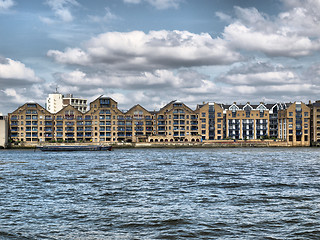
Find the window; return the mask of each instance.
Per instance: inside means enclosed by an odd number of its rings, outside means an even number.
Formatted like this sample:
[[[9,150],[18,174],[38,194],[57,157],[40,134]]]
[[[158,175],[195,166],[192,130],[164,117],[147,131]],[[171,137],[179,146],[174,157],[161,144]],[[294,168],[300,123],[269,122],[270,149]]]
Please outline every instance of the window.
[[[289,112],[289,116],[293,116],[293,112]]]
[[[289,120],[288,118],[289,122],[293,122],[293,118],[289,118]]]
[[[202,117],[206,117],[206,113],[202,113]]]
[[[202,128],[206,128],[206,125],[204,124],[202,124]]]
[[[217,112],[217,117],[221,117],[221,112],[219,112],[218,114]]]
[[[291,128],[289,131],[289,134],[293,134],[293,130]]]
[[[304,116],[307,117],[308,117],[308,112],[304,112]]]

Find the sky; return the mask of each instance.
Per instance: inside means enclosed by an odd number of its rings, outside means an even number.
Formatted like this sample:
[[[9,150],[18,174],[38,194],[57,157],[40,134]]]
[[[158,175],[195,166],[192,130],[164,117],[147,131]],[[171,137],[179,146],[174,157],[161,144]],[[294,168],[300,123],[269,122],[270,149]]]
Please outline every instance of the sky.
[[[26,102],[36,102],[44,106],[47,95],[57,90],[63,94],[71,93],[76,97],[82,97],[91,101],[102,95],[113,98],[118,104],[119,109],[126,110],[138,103],[149,110],[158,110],[172,100],[179,100],[194,109],[196,105],[205,102],[230,103],[268,103],[301,101],[306,102],[320,99],[320,0],[124,0],[0,0],[0,111],[4,114],[12,112]]]

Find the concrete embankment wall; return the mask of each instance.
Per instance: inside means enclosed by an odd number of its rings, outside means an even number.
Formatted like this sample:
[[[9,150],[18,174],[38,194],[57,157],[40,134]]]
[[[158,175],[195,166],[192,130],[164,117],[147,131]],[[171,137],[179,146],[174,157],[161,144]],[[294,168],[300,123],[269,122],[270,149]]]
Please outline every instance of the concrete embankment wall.
[[[223,141],[195,143],[177,142],[170,142],[162,143],[164,142],[154,143],[145,142],[135,143],[118,143],[113,144],[111,145],[115,148],[126,148],[130,147],[143,148],[225,148],[248,147],[289,147],[293,146],[287,143],[288,142],[278,141],[270,141],[266,140],[262,141],[258,140],[260,141]]]
[[[148,142],[130,143],[105,143],[102,145],[110,145],[116,148],[226,148],[249,147],[292,147],[292,144],[284,141],[264,140],[253,140],[249,141],[241,140],[236,141],[230,140],[226,140],[224,141],[220,141],[192,142],[164,142],[152,143]],[[18,145],[10,146],[13,148],[34,148],[40,145],[55,145],[59,146],[64,145],[71,145],[75,146],[82,145],[96,145],[100,143],[44,143],[40,144],[34,143],[21,143]]]

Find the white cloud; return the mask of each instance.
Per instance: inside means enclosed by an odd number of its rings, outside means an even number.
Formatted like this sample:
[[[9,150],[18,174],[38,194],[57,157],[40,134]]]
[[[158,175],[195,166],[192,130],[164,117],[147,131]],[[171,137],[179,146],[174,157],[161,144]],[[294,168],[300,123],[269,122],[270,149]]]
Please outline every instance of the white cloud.
[[[307,9],[294,9],[289,12],[282,13],[277,17],[270,19],[266,14],[262,14],[256,8],[244,9],[239,7],[235,7],[235,10],[237,18],[233,23],[225,27],[223,34],[225,40],[227,40],[233,46],[241,50],[256,51],[262,52],[269,56],[300,57],[310,55],[320,50],[320,43],[319,39],[313,39],[314,34],[306,35],[306,30],[302,31],[308,26],[312,26],[312,31],[316,31],[319,35],[319,20],[312,24],[308,22],[305,26],[296,23],[300,22],[304,22],[303,18],[310,19],[307,15],[308,11]],[[301,15],[302,11],[304,14]]]
[[[78,48],[68,48],[64,51],[66,52],[62,52],[57,50],[52,50],[48,51],[47,55],[50,57],[53,57],[57,62],[70,64],[87,65],[89,64],[90,60],[90,58],[87,53]]]
[[[0,11],[4,10],[8,10],[9,9],[15,5],[15,2],[12,0],[0,0]]]
[[[143,0],[122,0],[126,3],[134,4],[138,4],[144,2],[146,2],[158,9],[161,10],[171,8],[178,8],[182,0]]]
[[[195,72],[190,74],[195,77],[191,80],[183,71],[176,74],[170,71],[166,70],[156,70],[153,72],[146,72],[134,74],[129,75],[125,73],[121,74],[118,72],[117,74],[113,74],[110,72],[101,72],[92,74],[88,74],[78,70],[67,73],[57,74],[56,77],[59,81],[66,85],[77,86],[80,88],[90,88],[105,87],[121,89],[141,89],[162,88],[160,89],[179,88],[181,89],[186,88],[190,88],[198,86],[203,80],[203,75],[198,74]]]
[[[281,65],[273,65],[269,63],[263,62],[254,62],[252,63],[246,63],[232,69],[218,77],[216,80],[225,83],[239,86],[243,85],[252,86],[266,86],[275,85],[275,86],[291,84],[297,84],[301,83],[301,79],[296,73],[291,70],[286,68]]]
[[[113,14],[109,8],[105,8],[105,12],[106,11],[105,15],[101,17],[99,16],[94,16],[90,15],[88,16],[91,21],[99,23],[100,22],[109,22],[109,21],[118,19],[118,17],[114,14]]]
[[[185,31],[164,31],[152,31],[147,34],[140,31],[136,31],[124,33],[118,32],[110,32],[103,34],[91,39],[86,45],[86,50],[68,48],[65,52],[54,50],[48,51],[48,56],[53,57],[57,62],[83,65],[100,66],[104,69],[107,68],[127,70],[152,70],[159,69],[211,65],[222,65],[231,63],[241,59],[240,54],[231,50],[225,41],[219,38],[213,39],[208,33],[196,34]],[[84,57],[79,58],[79,54]]]
[[[47,0],[46,3],[49,7],[50,6],[56,16],[57,17],[61,20],[65,22],[69,22],[73,21],[74,18],[70,10],[72,8],[70,7],[79,6],[79,3],[75,0]]]
[[[26,84],[35,83],[39,83],[43,81],[40,78],[36,76],[33,70],[27,67],[22,63],[18,61],[15,61],[9,58],[4,59],[3,57],[1,60],[0,58],[0,82],[6,82],[11,85],[18,84]]]
[[[134,4],[138,4],[141,3],[141,0],[122,0],[126,3]]]
[[[41,22],[42,22],[49,25],[53,24],[56,22],[52,19],[47,17],[44,17],[40,16],[39,18]]]

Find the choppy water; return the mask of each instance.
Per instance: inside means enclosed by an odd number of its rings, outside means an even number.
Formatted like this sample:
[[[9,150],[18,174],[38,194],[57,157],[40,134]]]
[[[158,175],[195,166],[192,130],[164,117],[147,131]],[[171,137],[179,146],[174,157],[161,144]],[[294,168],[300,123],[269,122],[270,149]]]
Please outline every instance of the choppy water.
[[[228,239],[320,239],[320,148],[290,148],[258,149],[251,149],[124,149],[105,152],[48,153],[28,151],[0,151],[0,239]]]

